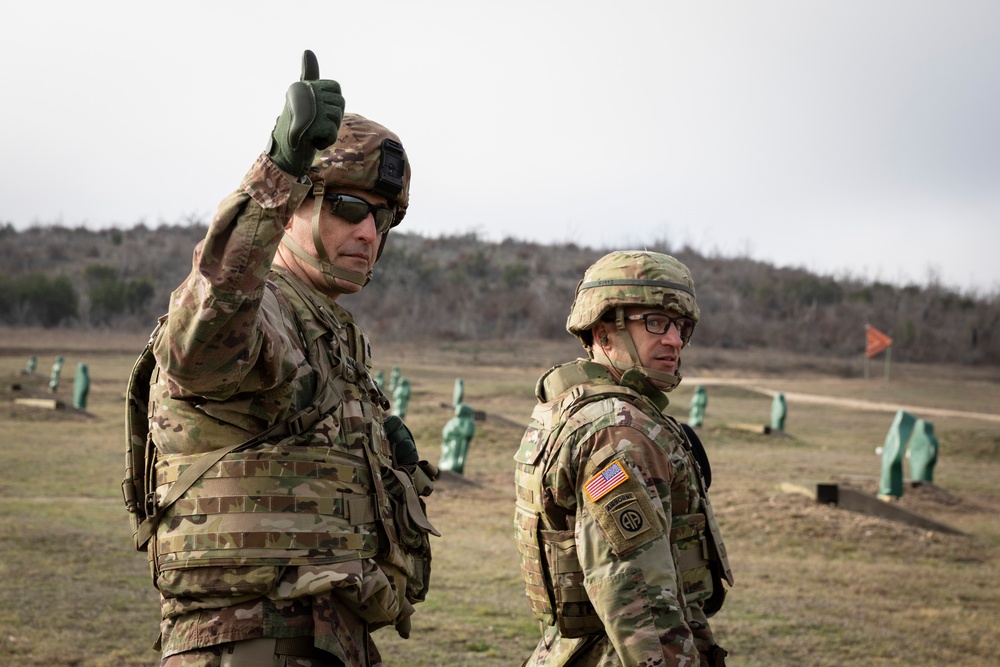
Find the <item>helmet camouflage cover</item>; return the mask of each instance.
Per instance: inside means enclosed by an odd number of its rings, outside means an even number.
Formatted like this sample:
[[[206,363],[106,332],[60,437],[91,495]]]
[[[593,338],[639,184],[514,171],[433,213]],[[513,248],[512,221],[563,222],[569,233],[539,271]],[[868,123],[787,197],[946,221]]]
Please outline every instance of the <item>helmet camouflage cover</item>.
[[[590,330],[608,310],[618,307],[639,306],[655,307],[677,312],[698,321],[700,313],[696,300],[693,279],[687,267],[675,258],[661,253],[645,251],[616,251],[603,256],[589,268],[578,285],[575,297],[566,325],[567,331],[581,339],[585,346],[590,346]]]
[[[340,186],[370,191],[383,195],[396,206],[397,210],[393,226],[398,225],[404,216],[408,205],[411,170],[408,158],[403,150],[398,136],[383,126],[360,115],[351,113],[344,115],[337,138],[334,144],[317,153],[308,175],[311,180],[330,186]],[[390,154],[392,144],[399,148],[396,153]]]

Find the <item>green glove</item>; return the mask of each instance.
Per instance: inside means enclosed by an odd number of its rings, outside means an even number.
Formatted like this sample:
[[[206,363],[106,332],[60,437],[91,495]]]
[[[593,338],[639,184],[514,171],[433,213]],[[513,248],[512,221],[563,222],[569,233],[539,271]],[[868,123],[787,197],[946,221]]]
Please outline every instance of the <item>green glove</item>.
[[[387,437],[392,448],[394,461],[397,466],[410,465],[419,463],[419,456],[412,433],[398,416],[392,415],[385,420],[384,425]]]
[[[267,153],[279,168],[297,177],[304,175],[312,164],[316,151],[325,149],[336,141],[344,112],[345,102],[339,85],[336,81],[319,79],[318,61],[312,51],[306,50],[303,55],[301,80],[292,84],[287,91],[285,105],[272,132]]]

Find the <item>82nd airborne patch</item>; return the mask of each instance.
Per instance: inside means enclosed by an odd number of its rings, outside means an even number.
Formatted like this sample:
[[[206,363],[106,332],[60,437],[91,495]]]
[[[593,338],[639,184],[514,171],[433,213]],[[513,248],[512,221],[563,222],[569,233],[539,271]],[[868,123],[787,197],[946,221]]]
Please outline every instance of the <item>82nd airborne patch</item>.
[[[615,497],[605,504],[604,508],[613,518],[617,527],[625,539],[629,539],[635,537],[649,528],[648,520],[640,507],[635,494],[627,492]]]
[[[651,502],[640,479],[631,475],[623,459],[614,460],[587,480],[583,486],[587,497],[593,505],[592,511],[615,555],[622,555],[637,547],[656,539],[662,532]]]

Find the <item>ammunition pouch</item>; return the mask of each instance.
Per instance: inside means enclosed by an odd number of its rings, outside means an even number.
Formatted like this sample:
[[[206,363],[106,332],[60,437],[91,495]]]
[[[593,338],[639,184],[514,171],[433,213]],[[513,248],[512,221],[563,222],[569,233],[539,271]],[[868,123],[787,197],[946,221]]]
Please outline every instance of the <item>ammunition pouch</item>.
[[[394,541],[391,537],[386,561],[402,574],[406,582],[396,582],[397,589],[411,603],[424,601],[429,586],[431,567],[431,550],[429,535],[441,536],[426,517],[426,506],[423,499],[433,491],[433,483],[438,473],[437,467],[425,460],[399,468],[382,468],[382,477],[392,510],[392,522],[396,533]]]
[[[727,594],[722,563],[719,559],[713,557],[712,536],[707,523],[706,515],[698,513],[674,517],[670,538],[678,568],[678,577],[682,584],[682,589],[686,602],[699,602],[707,617],[712,617],[722,608]]]
[[[670,535],[670,540],[678,570],[677,574],[682,586],[682,592],[687,603],[702,602],[712,597],[715,587],[712,575],[710,548],[705,515],[700,513],[674,516]]]
[[[604,631],[604,626],[592,604],[584,586],[584,575],[578,557],[573,531],[555,531],[541,530],[539,534],[539,543],[551,576],[549,580],[553,586],[553,594],[556,623],[563,637],[573,638]]]
[[[538,525],[540,516],[523,511],[519,506],[515,520],[518,532],[518,546],[521,558],[522,575],[525,581],[530,607],[536,618],[546,625],[557,625],[562,637],[575,638],[604,631],[604,626],[592,604],[584,586],[584,575],[578,558],[573,530],[539,530]]]

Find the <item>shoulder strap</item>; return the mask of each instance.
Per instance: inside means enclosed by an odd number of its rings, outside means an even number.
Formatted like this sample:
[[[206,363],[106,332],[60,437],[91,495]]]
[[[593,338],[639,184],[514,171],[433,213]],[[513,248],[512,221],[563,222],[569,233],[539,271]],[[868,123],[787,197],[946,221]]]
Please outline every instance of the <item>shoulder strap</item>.
[[[706,451],[697,434],[689,424],[685,423],[680,423],[690,445],[690,449],[699,467],[704,483],[706,491],[710,488],[712,480],[712,474],[710,462]]]
[[[539,380],[536,386],[536,394],[541,401],[548,393],[553,399],[558,395],[551,393],[557,390],[565,397],[559,399],[559,406],[552,419],[558,425],[547,433],[546,443],[556,442],[572,415],[591,402],[609,396],[620,396],[628,400],[641,400],[641,395],[629,388],[610,383],[594,382],[594,378],[583,372],[572,363],[553,369]],[[534,464],[546,469],[555,454],[556,449],[544,443],[540,448],[541,454],[540,459]]]
[[[581,406],[596,398],[607,396],[619,396],[625,398],[637,400],[641,400],[642,396],[630,388],[616,385],[595,384],[597,385],[579,385],[570,392],[572,411],[576,411],[578,402]]]
[[[556,366],[550,369],[540,377],[536,384],[535,392],[537,399],[541,402],[548,402],[578,386],[600,384],[604,386],[618,386],[609,371],[602,366],[592,361],[584,359],[577,360]]]

